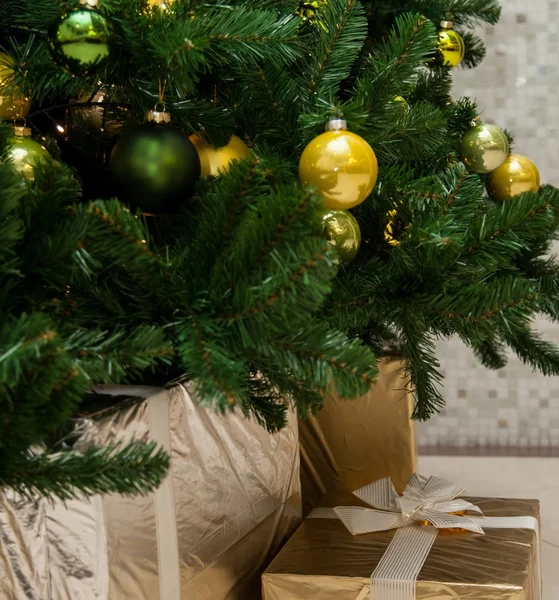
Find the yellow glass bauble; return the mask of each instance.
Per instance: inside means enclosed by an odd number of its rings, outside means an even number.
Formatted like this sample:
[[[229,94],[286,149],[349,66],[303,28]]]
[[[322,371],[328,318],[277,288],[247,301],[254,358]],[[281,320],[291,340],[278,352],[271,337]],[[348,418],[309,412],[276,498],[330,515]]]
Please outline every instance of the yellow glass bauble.
[[[14,74],[13,70],[10,66],[13,62],[10,56],[0,52],[0,120],[12,120],[25,117],[29,111],[31,102],[29,98],[13,89],[10,91],[3,89],[7,86],[9,87],[10,81]]]
[[[524,192],[537,192],[540,186],[540,177],[538,169],[532,161],[526,157],[518,154],[510,154],[508,158],[496,169],[489,175],[487,186],[488,191],[491,197],[497,201],[503,201],[508,200]]]
[[[378,174],[378,165],[374,151],[364,139],[353,133],[347,131],[345,121],[338,119],[329,122],[327,126],[328,131],[320,135],[309,143],[302,154],[299,165],[299,176],[302,184],[315,186],[324,196],[324,204],[327,208],[344,210],[358,205],[368,197],[375,186]]]
[[[453,23],[450,21],[441,21],[440,25],[441,29],[438,32],[438,38],[437,47],[442,56],[443,64],[448,67],[453,68],[457,67],[462,61],[464,57],[465,49],[464,41],[459,33],[452,29]]]
[[[196,148],[200,159],[201,169],[201,176],[205,176],[212,175],[217,176],[222,171],[228,171],[231,161],[244,159],[250,157],[250,151],[247,145],[238,137],[233,135],[227,145],[221,148],[217,148],[207,143],[200,134],[194,134],[190,136],[190,140]]]
[[[9,156],[14,169],[31,182],[35,176],[34,172],[35,168],[40,162],[51,160],[51,157],[46,148],[31,138],[31,130],[26,127],[14,127],[15,134],[10,141]]]

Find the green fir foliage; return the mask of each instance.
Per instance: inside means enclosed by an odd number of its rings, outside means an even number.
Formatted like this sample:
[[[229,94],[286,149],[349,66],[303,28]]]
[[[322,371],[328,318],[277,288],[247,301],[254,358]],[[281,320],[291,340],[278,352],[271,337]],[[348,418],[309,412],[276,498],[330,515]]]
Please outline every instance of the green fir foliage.
[[[368,390],[376,375],[376,355],[395,349],[406,361],[406,372],[416,391],[416,417],[426,419],[443,404],[436,338],[458,335],[488,368],[502,368],[509,348],[543,374],[559,374],[559,352],[530,328],[537,313],[559,320],[559,272],[556,260],[546,257],[558,224],[559,193],[549,186],[498,205],[486,195],[483,177],[466,171],[458,152],[460,139],[480,110],[471,100],[451,98],[451,71],[441,65],[436,47],[438,22],[451,19],[466,41],[465,67],[477,66],[486,51],[474,27],[495,25],[501,10],[495,0],[327,0],[318,4],[316,18],[300,18],[300,0],[173,0],[164,10],[143,0],[101,0],[101,10],[112,30],[111,59],[92,76],[73,77],[52,60],[48,47],[49,31],[78,1],[4,0],[0,7],[0,46],[13,60],[14,76],[5,80],[3,94],[18,88],[34,100],[28,121],[37,136],[53,136],[61,147],[61,159],[37,169],[34,182],[24,182],[9,162],[9,125],[0,126],[0,396],[0,484],[24,493],[69,498],[81,493],[143,493],[156,487],[166,471],[169,457],[152,446],[133,441],[127,447],[86,448],[61,442],[95,383],[145,382],[158,385],[189,380],[201,404],[223,412],[236,408],[274,432],[284,426],[288,409],[295,406],[303,417],[320,409],[324,393],[333,386],[343,397],[353,398]],[[252,155],[216,178],[201,179],[180,214],[155,218],[132,212],[115,198],[106,171],[106,158],[117,138],[161,100],[185,132],[203,131],[215,145],[224,145],[234,132],[251,146]],[[370,197],[354,211],[364,238],[359,254],[349,266],[340,266],[317,217],[321,195],[298,184],[297,167],[302,150],[331,117],[341,117],[373,146],[379,161],[379,181]],[[393,244],[387,242],[384,228],[392,220]],[[55,156],[57,143],[46,139]],[[404,96],[408,109],[394,98]]]

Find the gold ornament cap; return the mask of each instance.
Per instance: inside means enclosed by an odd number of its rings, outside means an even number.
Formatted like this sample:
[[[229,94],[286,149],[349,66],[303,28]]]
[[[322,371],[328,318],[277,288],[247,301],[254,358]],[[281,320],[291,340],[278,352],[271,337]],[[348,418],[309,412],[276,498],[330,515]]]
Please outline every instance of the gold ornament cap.
[[[446,29],[452,29],[454,24],[453,21],[445,20],[441,20],[439,25],[440,25],[441,28]]]
[[[99,6],[99,0],[80,0],[79,4],[87,8],[98,8]]]
[[[347,131],[348,129],[346,120],[339,118],[335,118],[337,119],[332,119],[327,122],[325,126],[325,131]]]
[[[26,126],[14,126],[13,128],[13,132],[15,136],[20,137],[31,137],[32,135],[32,129]]]
[[[156,106],[155,110],[151,110],[146,113],[146,121],[156,123],[158,124],[163,123],[167,123],[171,122],[171,114],[165,110],[159,111]]]

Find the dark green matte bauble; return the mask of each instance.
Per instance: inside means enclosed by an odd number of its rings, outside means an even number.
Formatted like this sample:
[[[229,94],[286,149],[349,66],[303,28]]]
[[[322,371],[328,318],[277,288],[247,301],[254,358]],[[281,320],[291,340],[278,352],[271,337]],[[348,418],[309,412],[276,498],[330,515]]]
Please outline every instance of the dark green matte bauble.
[[[200,160],[195,147],[188,137],[173,125],[148,123],[139,127],[133,132],[121,138],[113,149],[110,159],[110,169],[118,197],[123,201],[142,210],[146,214],[160,214],[178,211],[188,201],[193,185],[200,176]]]
[[[343,263],[348,264],[355,256],[359,249],[361,241],[361,234],[359,225],[355,218],[349,211],[343,210],[323,209],[320,213],[324,226],[324,233],[327,238],[334,247],[338,256]]]
[[[109,51],[110,33],[106,18],[95,10],[80,8],[67,13],[52,29],[49,36],[49,44],[52,55],[56,62],[75,75],[85,75],[93,71],[104,63],[109,58]]]

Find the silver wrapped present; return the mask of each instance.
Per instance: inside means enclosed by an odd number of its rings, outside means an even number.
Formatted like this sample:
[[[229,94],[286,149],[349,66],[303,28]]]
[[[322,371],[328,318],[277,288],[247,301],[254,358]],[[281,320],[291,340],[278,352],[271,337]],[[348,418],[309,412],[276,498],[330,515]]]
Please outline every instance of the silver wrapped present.
[[[53,504],[41,499],[32,503],[7,492],[0,496],[0,599],[5,600],[200,600],[246,600],[260,597],[259,577],[270,558],[301,520],[297,424],[295,415],[291,415],[288,427],[275,436],[238,414],[218,415],[196,404],[182,385],[166,390],[145,387],[101,386],[98,392],[144,398],[98,420],[89,420],[78,444],[97,444],[134,439],[158,441],[171,455],[171,472],[157,492],[132,499],[114,495]]]

